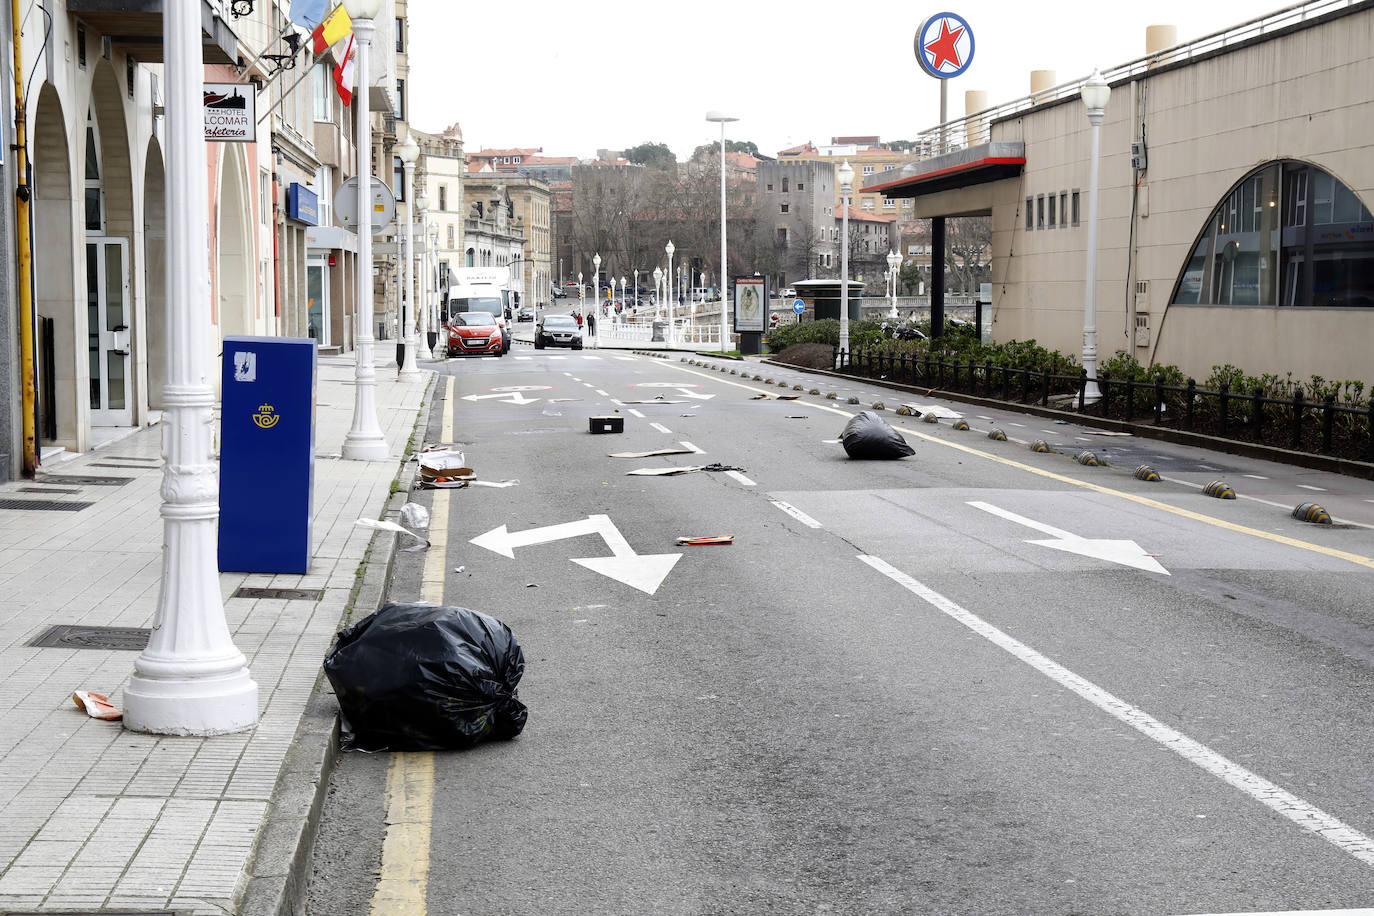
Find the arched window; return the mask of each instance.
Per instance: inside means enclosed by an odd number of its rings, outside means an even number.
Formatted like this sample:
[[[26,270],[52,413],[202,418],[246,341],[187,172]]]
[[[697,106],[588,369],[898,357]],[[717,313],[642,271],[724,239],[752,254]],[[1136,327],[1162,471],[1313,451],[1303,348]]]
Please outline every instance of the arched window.
[[[475,266],[475,250],[471,247],[466,250],[465,255],[466,266],[470,267]]]
[[[1352,191],[1324,170],[1298,161],[1282,161],[1267,164],[1244,177],[1217,207],[1196,242],[1175,287],[1171,302],[1177,304],[1343,307],[1374,307],[1374,216]]]

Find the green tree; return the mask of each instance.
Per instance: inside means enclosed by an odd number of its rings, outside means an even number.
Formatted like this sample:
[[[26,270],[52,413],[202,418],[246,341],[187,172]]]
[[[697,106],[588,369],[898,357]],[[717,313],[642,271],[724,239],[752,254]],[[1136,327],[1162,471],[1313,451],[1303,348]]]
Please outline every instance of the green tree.
[[[670,167],[676,164],[676,156],[666,144],[647,141],[637,146],[629,148],[624,151],[624,156],[628,161],[650,167]]]
[[[727,153],[734,152],[742,152],[757,157],[759,153],[756,143],[752,141],[736,141],[727,139],[725,144]],[[707,157],[716,156],[719,149],[719,142],[707,142],[696,147],[693,151],[690,161],[699,161]]]

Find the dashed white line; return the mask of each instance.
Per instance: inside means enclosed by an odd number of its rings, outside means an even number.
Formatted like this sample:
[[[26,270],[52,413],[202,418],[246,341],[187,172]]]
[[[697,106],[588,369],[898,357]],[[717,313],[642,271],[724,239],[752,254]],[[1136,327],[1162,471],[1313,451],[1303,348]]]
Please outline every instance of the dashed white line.
[[[731,470],[732,471],[726,471],[725,474],[745,486],[756,486],[755,482],[739,472]]]
[[[697,454],[705,454],[705,452],[690,442],[682,441],[679,444],[683,447],[688,449]]]
[[[1311,485],[1300,484],[1296,484],[1297,487],[1314,491],[1321,492],[1326,492],[1325,488],[1315,486]]]
[[[857,558],[949,617],[1119,720],[1301,827],[1368,865],[1374,865],[1374,840],[1299,797],[1228,759],[1108,692],[1043,655],[877,557],[860,554]]]
[[[625,356],[617,356],[613,359],[624,361],[636,361],[639,359],[637,357]]]
[[[770,502],[790,516],[796,519],[811,528],[816,529],[822,528],[821,523],[790,504],[779,499],[774,498],[770,498]]]
[[[599,389],[595,389],[596,393],[601,396],[606,397],[610,396],[606,391]]]
[[[1025,428],[1025,424],[1013,422],[1008,422],[1008,425],[1016,427]]]
[[[596,361],[601,361],[603,358],[599,356],[591,355],[583,355],[583,360]]]
[[[586,382],[582,382],[585,388],[586,387],[590,388],[594,388],[594,384],[592,383]]]
[[[653,428],[662,433],[667,434],[671,434],[671,430],[665,426],[661,424],[655,422],[650,424]]]
[[[518,361],[529,361],[533,359],[533,357],[527,356],[515,356],[514,359]]]
[[[628,410],[630,414],[638,418],[645,418],[645,414],[640,411],[632,408]]]
[[[993,421],[994,419],[993,417],[984,415],[978,415],[980,419],[989,421]]]
[[[1241,476],[1253,479],[1262,480],[1268,480],[1269,478],[1264,476],[1252,474],[1245,474]]]

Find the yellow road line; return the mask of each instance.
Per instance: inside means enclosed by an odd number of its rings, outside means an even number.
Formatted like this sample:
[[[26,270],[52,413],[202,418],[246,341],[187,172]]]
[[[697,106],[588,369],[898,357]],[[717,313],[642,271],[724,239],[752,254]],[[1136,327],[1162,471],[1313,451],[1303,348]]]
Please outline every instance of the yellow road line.
[[[430,752],[399,752],[393,754],[387,777],[385,824],[381,867],[370,910],[372,916],[423,916],[427,908],[427,892],[431,842],[434,778],[434,755]],[[420,591],[420,600],[438,604],[443,603],[451,492],[443,489],[434,491],[429,537],[431,544],[423,569]],[[450,442],[454,423],[454,392],[456,376],[446,381],[444,410],[439,441]]]
[[[1247,535],[1349,562],[1374,570],[1374,558],[1234,523],[1168,504],[1152,498],[1119,490],[1070,477],[927,434],[911,428],[896,426],[899,431],[933,443],[992,461],[1062,483],[1105,495],[1117,497],[1134,503],[1237,533]],[[696,371],[688,367],[669,363],[667,367],[753,392],[768,391],[759,387]],[[848,418],[855,416],[852,412],[821,404],[806,403],[810,406]]]

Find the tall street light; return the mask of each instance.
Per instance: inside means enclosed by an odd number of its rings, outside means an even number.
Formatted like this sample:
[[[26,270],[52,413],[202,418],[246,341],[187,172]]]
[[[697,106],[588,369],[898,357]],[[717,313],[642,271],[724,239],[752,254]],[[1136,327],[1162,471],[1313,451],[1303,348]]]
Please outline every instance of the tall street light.
[[[431,226],[429,230],[430,248],[431,253],[430,264],[430,269],[427,275],[430,288],[427,298],[427,314],[430,318],[430,322],[435,332],[434,343],[430,350],[430,358],[435,360],[443,324],[436,307],[438,299],[440,278],[438,253],[439,231],[437,226]],[[424,343],[429,344],[428,335]]]
[[[251,729],[258,721],[258,688],[228,630],[221,596],[217,557],[218,482],[211,444],[212,413],[215,403],[210,356],[210,284],[206,251],[208,246],[207,163],[200,92],[203,76],[200,9],[193,3],[169,3],[165,5],[163,38],[166,75],[166,211],[168,215],[166,284],[169,300],[181,307],[168,309],[168,368],[164,395],[163,475],[161,515],[164,522],[162,576],[154,627],[124,692],[124,727],[136,731],[160,734],[209,736]]]
[[[706,121],[719,123],[721,128],[720,147],[720,206],[721,210],[720,227],[720,324],[721,352],[727,352],[728,324],[725,297],[728,284],[726,211],[726,170],[725,165],[726,147],[725,124],[739,119],[715,110],[706,112]]]
[[[428,242],[427,213],[431,202],[426,192],[416,196],[415,204],[419,217],[418,223],[420,236],[419,243],[421,247],[419,262],[416,268],[416,297],[413,307],[416,311],[417,337],[417,359],[433,359],[428,341],[429,325],[429,298],[428,294],[430,253],[431,249]]]
[[[668,263],[664,276],[665,283],[667,287],[668,311],[668,331],[667,336],[668,344],[672,344],[674,338],[675,314],[675,305],[676,305],[673,279],[672,260],[676,248],[670,238],[665,247]]]
[[[661,286],[663,273],[662,268],[656,266],[653,272],[653,276],[655,285],[655,319],[661,319],[661,310],[664,299]]]
[[[395,148],[395,153],[403,165],[403,181],[402,196],[406,204],[402,266],[403,287],[401,315],[403,342],[403,357],[399,375],[403,379],[414,379],[420,374],[416,360],[418,343],[415,327],[415,294],[412,265],[413,255],[413,223],[415,215],[414,186],[414,169],[420,150],[413,138],[408,132],[404,141]]]
[[[1097,383],[1097,332],[1095,320],[1098,219],[1099,144],[1100,128],[1111,91],[1110,86],[1096,68],[1080,90],[1090,123],[1090,163],[1087,222],[1088,238],[1085,289],[1084,327],[1082,363],[1086,374],[1084,403],[1096,403],[1101,396]]]
[[[840,303],[839,360],[844,360],[849,348],[848,272],[848,219],[849,199],[852,189],[854,171],[845,158],[836,173],[840,186],[842,198],[841,271],[841,294]]]
[[[593,293],[590,309],[584,309],[584,327],[585,325],[586,317],[595,314],[599,307],[599,271],[602,260],[599,253],[595,253],[592,260],[594,269],[593,274]],[[593,334],[592,345],[596,346],[595,334]]]
[[[351,428],[345,436],[340,455],[345,459],[362,460],[385,460],[388,456],[388,447],[378,422],[375,393],[376,377],[373,362],[373,303],[371,213],[372,152],[370,98],[370,47],[375,30],[374,19],[382,5],[382,0],[343,0],[343,6],[351,19],[357,54],[356,132],[359,216],[356,293],[358,298],[355,340],[355,402]]]
[[[889,267],[889,278],[891,293],[891,302],[890,317],[894,320],[898,319],[898,314],[896,302],[896,296],[898,272],[902,257],[891,249],[886,261]]]

